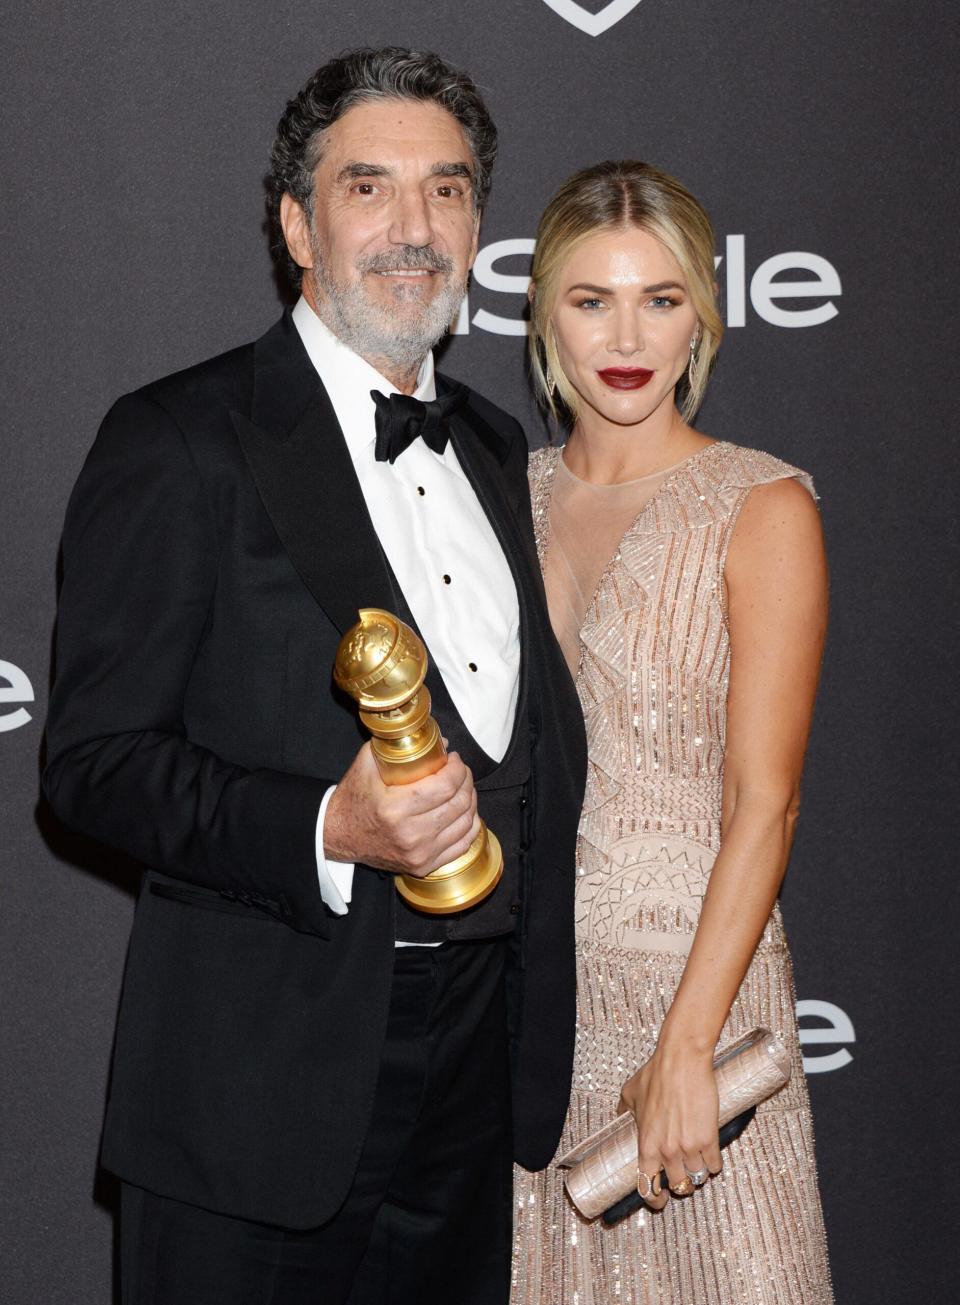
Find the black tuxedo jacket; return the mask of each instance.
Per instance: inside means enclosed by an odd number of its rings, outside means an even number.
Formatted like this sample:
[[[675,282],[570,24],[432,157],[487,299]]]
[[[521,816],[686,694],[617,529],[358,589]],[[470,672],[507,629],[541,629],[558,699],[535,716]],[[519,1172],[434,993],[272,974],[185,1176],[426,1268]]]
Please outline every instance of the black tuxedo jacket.
[[[319,895],[314,840],[320,799],[345,771],[363,739],[354,704],[337,693],[330,677],[337,643],[361,606],[392,606],[391,578],[331,405],[287,314],[262,339],[121,398],[105,419],[69,504],[44,790],[63,822],[134,856],[145,868],[125,972],[103,1144],[103,1163],[123,1178],[165,1195],[240,1217],[295,1227],[313,1227],[334,1214],[348,1190],[367,1127],[387,1017],[394,953],[395,890],[390,876],[358,868],[349,915],[333,917]],[[531,847],[518,935],[511,941],[515,1155],[528,1168],[546,1165],[558,1141],[568,1097],[574,1026],[573,898],[575,834],[585,772],[582,720],[573,685],[549,627],[534,545],[525,472],[526,443],[517,423],[474,393],[452,421],[453,446],[500,540],[516,580],[532,722]]]

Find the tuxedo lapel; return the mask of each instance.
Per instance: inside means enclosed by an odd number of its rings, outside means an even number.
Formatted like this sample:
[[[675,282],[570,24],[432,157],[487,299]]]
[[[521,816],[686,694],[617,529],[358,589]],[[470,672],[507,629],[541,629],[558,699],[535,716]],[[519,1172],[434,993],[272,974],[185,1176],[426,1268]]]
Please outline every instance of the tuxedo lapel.
[[[359,606],[393,609],[395,594],[388,565],[377,537],[336,415],[288,313],[254,347],[254,390],[250,417],[231,411],[234,427],[266,510],[289,557],[306,586],[337,628],[344,631],[355,623]]]

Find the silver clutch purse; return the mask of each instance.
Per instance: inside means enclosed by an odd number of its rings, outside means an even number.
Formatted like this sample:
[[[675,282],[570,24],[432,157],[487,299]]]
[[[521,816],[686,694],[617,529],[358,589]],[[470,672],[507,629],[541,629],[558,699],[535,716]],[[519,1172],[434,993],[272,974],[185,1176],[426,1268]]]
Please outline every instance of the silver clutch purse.
[[[586,1219],[593,1219],[637,1190],[638,1172],[638,1148],[636,1124],[632,1113],[623,1113],[558,1160],[558,1165],[568,1171],[564,1175],[567,1192],[580,1212]],[[790,1055],[783,1043],[766,1028],[756,1028],[719,1050],[713,1062],[719,1098],[719,1124],[721,1128],[739,1115],[771,1096],[788,1082],[791,1069]]]

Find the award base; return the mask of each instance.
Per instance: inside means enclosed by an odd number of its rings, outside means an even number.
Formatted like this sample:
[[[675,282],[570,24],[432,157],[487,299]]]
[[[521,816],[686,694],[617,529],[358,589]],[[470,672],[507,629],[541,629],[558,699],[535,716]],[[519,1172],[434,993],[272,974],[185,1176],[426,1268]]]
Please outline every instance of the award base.
[[[501,878],[503,870],[503,858],[499,840],[483,825],[480,831],[465,853],[422,878],[403,875],[397,878],[397,891],[408,904],[419,911],[430,914],[450,914],[465,910],[477,904],[491,893]]]

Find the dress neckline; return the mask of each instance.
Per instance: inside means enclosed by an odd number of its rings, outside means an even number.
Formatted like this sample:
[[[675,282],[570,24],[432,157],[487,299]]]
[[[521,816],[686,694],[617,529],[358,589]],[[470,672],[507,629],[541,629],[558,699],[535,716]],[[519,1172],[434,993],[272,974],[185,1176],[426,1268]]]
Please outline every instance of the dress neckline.
[[[620,558],[624,540],[635,531],[639,523],[657,502],[662,499],[682,472],[713,451],[727,446],[728,440],[714,440],[673,466],[653,475],[663,475],[663,481],[636,514],[623,532],[613,552],[604,566],[585,609],[584,624],[595,607],[609,574]],[[555,456],[548,476],[548,518],[554,490],[552,482],[559,462],[565,473],[578,483],[594,488],[590,482],[582,481],[567,468],[562,456],[563,446],[555,448]],[[583,667],[583,642],[580,638],[580,659],[575,679],[578,683]],[[553,542],[548,534],[547,551]],[[636,484],[637,481],[621,482],[625,485]],[[546,550],[543,555],[545,562]]]
[[[588,481],[576,475],[568,466],[563,456],[564,445],[558,449],[558,461],[563,473],[578,484],[600,493],[606,490],[615,490],[624,489],[661,478],[670,477],[703,454],[724,441],[714,440],[698,449],[693,453],[663,469],[624,481],[605,484]]]

